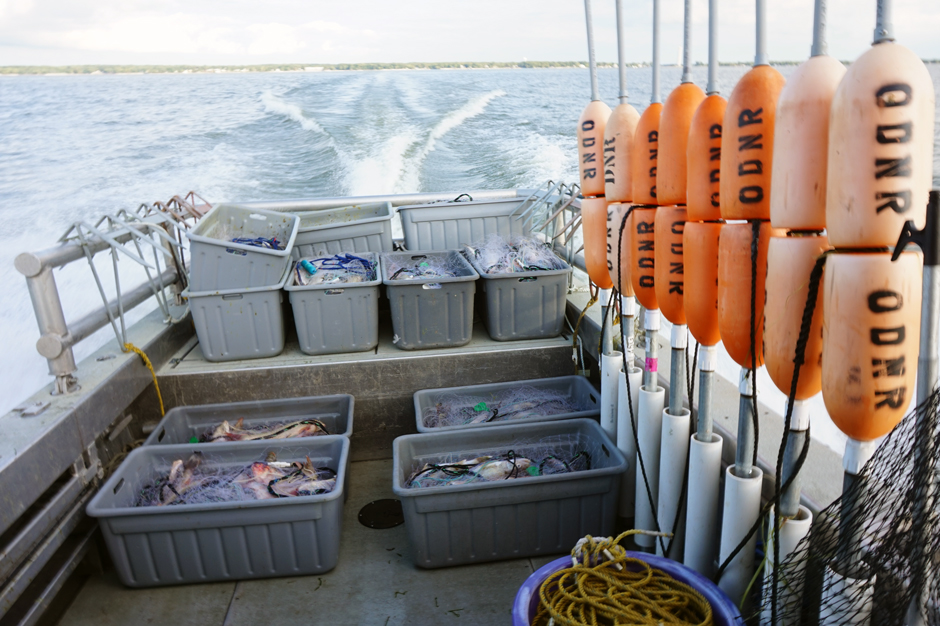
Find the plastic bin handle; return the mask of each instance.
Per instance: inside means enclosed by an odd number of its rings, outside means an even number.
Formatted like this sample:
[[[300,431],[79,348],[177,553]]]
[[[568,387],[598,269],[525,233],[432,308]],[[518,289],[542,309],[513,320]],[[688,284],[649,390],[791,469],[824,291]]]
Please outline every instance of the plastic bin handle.
[[[238,300],[243,298],[243,294],[238,293],[234,293],[232,294],[226,294],[222,295],[222,299],[225,300]]]
[[[268,219],[265,215],[254,213],[249,215],[249,218],[254,220],[265,221]]]

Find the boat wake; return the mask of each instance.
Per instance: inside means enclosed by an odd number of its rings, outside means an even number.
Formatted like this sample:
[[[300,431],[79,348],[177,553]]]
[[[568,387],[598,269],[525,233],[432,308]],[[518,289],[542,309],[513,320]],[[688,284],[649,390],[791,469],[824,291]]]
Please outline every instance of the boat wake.
[[[303,129],[309,131],[321,134],[331,138],[329,134],[316,120],[306,115],[299,106],[286,102],[279,97],[275,95],[270,91],[265,91],[260,98],[266,112],[285,117],[300,124]]]

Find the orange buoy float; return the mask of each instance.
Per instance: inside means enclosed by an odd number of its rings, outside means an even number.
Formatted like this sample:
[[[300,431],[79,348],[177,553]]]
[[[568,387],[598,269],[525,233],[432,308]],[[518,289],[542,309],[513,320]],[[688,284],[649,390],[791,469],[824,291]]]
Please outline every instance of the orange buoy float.
[[[631,162],[634,138],[640,115],[632,105],[622,101],[611,113],[606,125],[603,151],[605,194],[609,202],[630,202],[633,197],[633,187]]]
[[[776,104],[786,79],[777,70],[767,65],[755,65],[736,85],[728,101],[722,129],[722,140],[720,182],[721,215],[724,219],[737,220],[766,220],[770,218],[770,186],[771,182]]]
[[[905,251],[896,262],[892,262],[890,253],[834,254],[827,259],[823,288],[824,314],[822,341],[822,391],[827,410],[834,423],[848,436],[858,441],[870,441],[889,433],[903,417],[914,394],[920,328],[922,263],[919,253]]]
[[[763,339],[765,291],[768,246],[773,230],[768,222],[726,224],[722,227],[719,240],[718,283],[718,315],[719,329],[725,348],[734,361],[744,368],[760,367],[763,363]],[[756,223],[758,228],[757,253],[755,266],[756,272],[756,294],[753,299],[756,364],[752,365],[751,349],[752,273],[752,244]]]
[[[712,221],[721,219],[720,199],[720,177],[722,130],[727,101],[719,94],[712,94],[703,100],[693,116],[689,130],[687,153],[687,220],[692,221]]]
[[[830,124],[826,221],[830,242],[835,248],[894,246],[906,220],[913,220],[919,229],[924,226],[928,191],[931,185],[935,96],[931,78],[922,61],[910,50],[890,40],[872,46],[850,66],[834,97]]]
[[[770,220],[775,227],[796,230],[822,230],[826,228],[826,188],[830,113],[833,97],[846,70],[840,61],[824,54],[812,57],[799,66],[782,89],[777,106],[773,141],[772,186],[770,196]]]
[[[650,104],[640,117],[636,128],[631,161],[633,192],[633,202],[638,204],[657,205],[657,172],[659,140],[660,117],[664,106],[659,101]]]
[[[714,222],[690,222],[686,222],[683,237],[683,245],[685,280],[684,291],[684,305],[689,331],[700,344],[707,346],[715,346],[721,339],[718,321],[718,277],[719,237],[723,224]]]
[[[632,221],[631,238],[631,257],[630,261],[631,279],[635,296],[644,308],[648,310],[659,310],[655,287],[655,228],[656,208],[648,208],[634,207],[631,217]]]
[[[607,200],[602,196],[581,199],[582,236],[583,234],[585,266],[591,281],[601,289],[610,289],[613,285],[607,263]]]
[[[767,258],[766,296],[763,341],[764,356],[769,374],[776,387],[785,393],[790,393],[794,370],[794,357],[808,295],[809,277],[817,258],[829,248],[825,234],[804,236],[775,236],[770,239]],[[819,298],[816,303],[797,386],[795,400],[804,400],[818,393],[821,388],[821,368],[820,364],[822,347],[821,331],[823,302]]]
[[[631,207],[629,203],[609,202],[607,211],[608,215],[607,234],[607,262],[609,274],[614,287],[621,296],[632,297],[634,292],[630,276],[631,251],[632,213],[626,218],[627,222],[623,225],[623,219]]]
[[[654,252],[656,259],[654,265],[654,289],[657,302],[662,313],[667,320],[676,325],[686,324],[686,314],[683,302],[685,276],[683,246],[683,234],[686,223],[686,208],[677,206],[665,206],[655,209],[654,244]]]
[[[606,124],[611,112],[610,108],[602,101],[594,100],[587,105],[579,118],[577,135],[579,158],[579,171],[581,191],[584,197],[603,196],[605,192],[605,186],[603,174],[603,158],[602,149]]]
[[[657,202],[662,205],[675,204],[687,204],[687,151],[692,120],[705,95],[701,88],[690,82],[684,82],[674,89],[667,98],[661,113],[659,125],[659,151],[657,163],[656,194]]]

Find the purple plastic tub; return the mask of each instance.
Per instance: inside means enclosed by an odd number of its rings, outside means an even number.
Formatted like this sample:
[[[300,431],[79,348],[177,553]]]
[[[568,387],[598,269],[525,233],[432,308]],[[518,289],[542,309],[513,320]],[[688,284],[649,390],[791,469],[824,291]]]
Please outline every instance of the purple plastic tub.
[[[626,556],[644,561],[654,568],[661,570],[675,579],[692,587],[702,594],[712,606],[713,614],[713,622],[715,626],[742,626],[744,622],[739,610],[729,598],[712,582],[693,570],[671,560],[644,553],[628,551]],[[571,565],[571,556],[567,555],[550,562],[531,574],[517,592],[512,612],[513,626],[530,626],[536,614],[539,602],[539,587],[552,574]]]

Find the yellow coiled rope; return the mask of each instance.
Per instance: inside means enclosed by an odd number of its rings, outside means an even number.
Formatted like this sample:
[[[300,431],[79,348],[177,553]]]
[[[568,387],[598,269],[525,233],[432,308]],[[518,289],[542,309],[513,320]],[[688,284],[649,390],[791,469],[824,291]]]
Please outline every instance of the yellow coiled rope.
[[[125,343],[124,346],[125,351],[132,351],[139,355],[150,372],[153,379],[154,384],[160,408],[161,416],[165,416],[164,403],[163,405],[162,395],[158,383],[156,374],[151,362],[144,351],[130,343]]]
[[[540,606],[532,626],[664,625],[673,624],[708,626],[713,624],[711,604],[698,591],[640,560],[628,557],[624,548],[618,545],[623,538],[642,531],[631,530],[619,535],[616,539],[585,537],[572,552],[573,566],[557,572],[548,577],[540,588]]]

